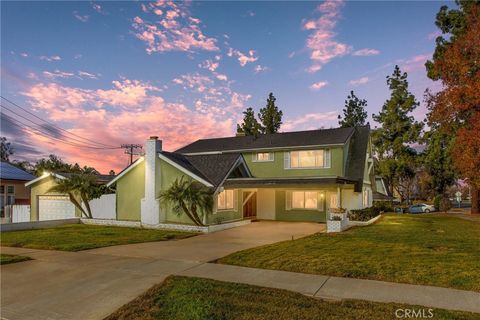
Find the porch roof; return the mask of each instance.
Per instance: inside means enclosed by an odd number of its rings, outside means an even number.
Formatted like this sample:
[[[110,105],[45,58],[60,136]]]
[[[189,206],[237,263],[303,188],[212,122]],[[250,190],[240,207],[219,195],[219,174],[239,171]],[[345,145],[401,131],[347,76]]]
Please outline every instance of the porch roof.
[[[353,180],[340,177],[315,177],[311,178],[295,177],[289,178],[231,178],[226,180],[223,184],[224,187],[233,187],[237,188],[248,187],[274,187],[276,186],[283,187],[303,185],[337,185],[354,184],[357,182]]]

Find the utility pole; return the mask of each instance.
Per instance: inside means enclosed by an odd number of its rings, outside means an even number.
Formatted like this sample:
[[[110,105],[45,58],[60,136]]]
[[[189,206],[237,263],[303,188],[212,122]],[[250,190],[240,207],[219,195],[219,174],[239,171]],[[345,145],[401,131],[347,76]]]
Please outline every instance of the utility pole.
[[[130,164],[134,163],[133,162],[133,155],[140,155],[140,153],[133,150],[140,149],[142,149],[142,145],[138,144],[122,144],[120,147],[125,149],[125,154],[131,155],[130,156]]]

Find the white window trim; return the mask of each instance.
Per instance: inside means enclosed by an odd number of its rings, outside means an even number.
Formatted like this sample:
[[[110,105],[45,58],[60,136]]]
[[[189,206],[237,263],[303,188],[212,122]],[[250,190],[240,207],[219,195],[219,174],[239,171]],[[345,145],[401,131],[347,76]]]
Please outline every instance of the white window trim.
[[[330,169],[331,167],[331,149],[313,149],[311,150],[296,150],[286,151],[284,154],[285,159],[284,164],[284,169],[289,170],[304,170],[302,169],[309,170]],[[324,156],[323,163],[324,161],[324,166],[306,167],[292,167],[291,164],[291,152],[312,151],[320,151],[322,150],[324,152]],[[329,153],[328,158],[329,158],[328,165],[326,167],[327,161],[326,162],[327,157],[327,152]],[[288,157],[288,167],[286,166],[287,160],[286,160]]]
[[[259,163],[266,162],[273,162],[275,158],[275,154],[274,152],[270,152],[266,151],[268,152],[256,152],[252,153],[252,162],[261,162]],[[272,155],[272,158],[268,160],[258,160],[258,154],[261,153],[268,153]]]
[[[292,211],[297,211],[302,210],[321,212],[326,212],[326,191],[324,190],[286,190],[285,193],[285,209],[287,212]],[[302,193],[309,192],[316,192],[317,194],[317,200],[318,202],[318,195],[323,193],[323,197],[321,201],[324,201],[323,206],[323,210],[318,207],[319,203],[317,202],[317,208],[302,208],[292,207],[288,209],[288,194],[289,194],[293,197],[292,193],[294,192],[304,192]],[[289,203],[293,203],[293,199],[291,199]]]

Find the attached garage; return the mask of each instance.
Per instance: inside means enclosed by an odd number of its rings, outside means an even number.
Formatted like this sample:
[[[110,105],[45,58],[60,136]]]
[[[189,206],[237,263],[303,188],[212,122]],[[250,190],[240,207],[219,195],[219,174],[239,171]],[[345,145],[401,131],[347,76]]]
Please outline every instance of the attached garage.
[[[48,220],[53,220],[75,218],[75,206],[70,201],[68,196],[54,195],[45,195],[43,196],[39,196],[38,202],[39,208],[39,221]]]

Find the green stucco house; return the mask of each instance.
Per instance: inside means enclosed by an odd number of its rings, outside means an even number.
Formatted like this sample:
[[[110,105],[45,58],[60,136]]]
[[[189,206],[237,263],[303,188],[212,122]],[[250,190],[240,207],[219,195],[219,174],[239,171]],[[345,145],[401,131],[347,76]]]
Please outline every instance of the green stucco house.
[[[339,128],[271,134],[256,136],[240,136],[199,140],[172,152],[162,151],[162,142],[155,136],[146,141],[145,155],[117,175],[108,185],[116,185],[116,200],[117,220],[135,221],[151,225],[166,223],[181,224],[193,224],[186,215],[178,215],[171,210],[168,203],[163,203],[158,199],[161,191],[167,189],[175,179],[182,177],[193,179],[212,189],[215,197],[213,214],[204,217],[204,223],[208,225],[251,219],[325,222],[329,208],[361,209],[372,205],[372,180],[374,182],[373,162],[369,126],[351,128]]]

